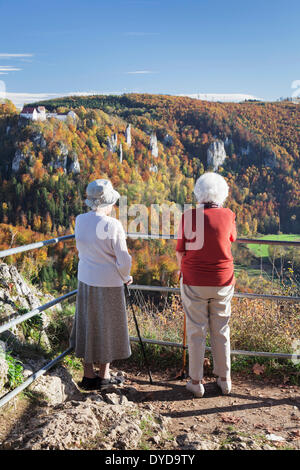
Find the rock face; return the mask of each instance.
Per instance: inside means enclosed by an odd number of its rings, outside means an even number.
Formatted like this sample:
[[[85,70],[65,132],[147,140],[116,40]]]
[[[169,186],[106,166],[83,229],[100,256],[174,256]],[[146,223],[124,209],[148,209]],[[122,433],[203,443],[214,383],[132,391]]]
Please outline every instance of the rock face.
[[[29,311],[54,298],[50,295],[44,295],[32,286],[29,286],[18,272],[15,266],[4,263],[0,263],[0,321],[4,323],[9,320],[18,316],[18,312],[20,308],[25,309]],[[45,331],[49,323],[48,315],[44,312],[39,315],[42,321],[42,330],[41,337],[47,346],[48,340]],[[50,308],[52,310],[61,310],[61,306],[59,304]],[[11,330],[13,334],[18,336],[17,327],[13,327]],[[42,296],[46,300],[42,301]]]
[[[129,148],[131,147],[132,140],[131,139],[131,126],[129,123],[125,131],[125,133],[126,143]]]
[[[56,151],[56,155],[55,159],[51,161],[51,166],[55,169],[62,168],[66,173],[67,169],[67,165],[68,153],[69,153],[68,148],[63,142],[59,142]]]
[[[213,171],[216,171],[220,165],[222,165],[226,158],[226,154],[224,144],[224,142],[220,140],[215,140],[217,141],[212,142],[209,147],[207,151],[207,165],[209,166],[213,166]]]
[[[115,392],[104,394],[89,394],[86,399],[74,400],[53,407],[52,411],[39,416],[26,423],[26,428],[21,431],[16,429],[3,444],[3,449],[26,449],[37,450],[41,449],[50,450],[79,449],[134,449],[139,446],[145,428],[159,439],[166,434],[166,427],[168,423],[168,419],[152,412],[140,409],[135,403],[129,402],[121,392],[115,388]]]
[[[31,421],[30,429],[24,434],[19,435],[15,434],[7,441],[3,444],[7,449],[11,448],[18,449],[27,449],[36,450],[41,449],[50,450],[77,449],[82,442],[92,439],[100,432],[100,428],[97,417],[97,408],[91,403],[72,402],[67,404],[63,409],[54,409],[50,415],[39,416]]]
[[[42,376],[35,381],[30,385],[29,389],[42,395],[41,400],[48,406],[59,404],[71,399],[77,398],[80,396],[80,392],[73,381],[71,376],[65,368],[61,367],[57,367],[56,369],[50,371],[50,373]],[[33,367],[26,364],[25,369],[27,372],[31,368],[33,372],[42,366]]]
[[[63,142],[58,142],[56,148],[55,153],[55,157],[50,161],[49,165],[55,169],[62,168],[65,173],[71,173],[76,174],[80,173],[80,166],[77,153],[73,151],[69,151],[68,146]],[[47,146],[47,143],[44,137],[41,133],[36,133],[31,138],[33,145],[33,151],[29,151],[25,152],[19,149],[16,150],[12,163],[12,171],[17,172],[20,170],[21,162],[24,161],[30,165],[34,162],[34,155],[37,155],[40,150],[44,150]]]
[[[24,153],[19,149],[17,149],[15,153],[14,157],[12,161],[12,170],[13,172],[17,172],[20,170],[20,166],[22,161],[26,161],[29,157],[29,154]]]
[[[151,151],[152,156],[156,158],[158,157],[158,146],[156,134],[153,132],[150,137],[150,142],[149,147]]]
[[[47,144],[45,139],[42,134],[38,133],[32,139],[35,144],[40,146],[43,149],[45,149]]]
[[[33,163],[32,156],[32,152],[30,151],[25,152],[20,149],[17,149],[14,156],[12,163],[12,170],[13,172],[17,172],[20,170],[20,166],[22,161],[26,161],[29,165]],[[34,153],[37,153],[41,148],[42,150],[46,148],[47,144],[45,139],[41,133],[35,133],[32,137],[31,139],[33,144],[33,149]]]
[[[107,139],[107,147],[110,152],[115,153],[117,150],[118,141],[118,137],[116,133],[114,135],[113,133],[111,137],[108,136]]]
[[[8,369],[8,365],[4,357],[4,347],[2,351],[1,341],[0,343],[0,396],[2,393],[4,384],[6,383],[7,379]]]
[[[67,145],[62,142],[59,142],[59,146],[56,154],[56,158],[49,163],[54,169],[61,168],[63,169],[65,173],[70,173],[76,174],[80,173],[80,166],[77,153],[74,151],[69,152]]]
[[[69,157],[67,163],[67,172],[72,172],[70,173],[76,174],[80,173],[80,164],[79,162],[77,153],[73,151],[67,156]]]

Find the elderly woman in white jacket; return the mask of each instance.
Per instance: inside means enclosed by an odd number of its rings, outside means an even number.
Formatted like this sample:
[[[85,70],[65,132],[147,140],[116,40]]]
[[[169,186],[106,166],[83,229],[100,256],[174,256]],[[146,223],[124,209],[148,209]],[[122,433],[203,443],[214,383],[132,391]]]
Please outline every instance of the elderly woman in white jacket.
[[[99,179],[88,184],[86,192],[87,196],[86,203],[92,210],[76,217],[75,228],[75,236],[76,244],[79,254],[78,277],[78,288],[75,318],[69,344],[74,348],[76,356],[84,359],[84,374],[81,384],[82,388],[90,390],[103,388],[108,385],[119,383],[123,379],[110,376],[110,363],[114,360],[128,358],[131,354],[124,291],[124,283],[129,284],[133,281],[130,275],[131,263],[131,257],[128,252],[126,242],[126,236],[122,225],[117,219],[110,216],[112,208],[120,196],[118,192],[114,190],[109,180]],[[94,363],[98,363],[100,367],[99,376],[94,372]]]

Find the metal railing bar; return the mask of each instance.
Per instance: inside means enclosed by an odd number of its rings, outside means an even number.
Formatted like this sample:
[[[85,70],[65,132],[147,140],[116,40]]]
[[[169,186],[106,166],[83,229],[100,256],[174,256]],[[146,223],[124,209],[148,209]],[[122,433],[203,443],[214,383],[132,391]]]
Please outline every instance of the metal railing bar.
[[[257,356],[260,357],[281,358],[288,359],[300,359],[300,354],[282,353],[261,352],[241,350],[231,350],[231,355]],[[180,348],[185,349],[189,348],[181,343],[171,342],[167,341],[155,340],[144,338],[142,337],[141,339],[143,343],[154,344],[163,346]],[[130,341],[139,342],[139,338],[130,336]],[[204,348],[208,351],[211,351],[211,347],[206,346],[208,347]]]
[[[77,294],[77,289],[66,294],[36,308],[2,325],[0,325],[0,333],[2,333],[7,330],[20,323],[34,316],[39,314],[45,310],[55,305],[68,298],[73,296]]]
[[[259,299],[283,301],[296,302],[294,303],[300,302],[300,297],[296,296],[285,296],[266,294],[245,293],[235,292],[234,297],[242,298]],[[137,289],[145,291],[158,292],[164,292],[171,293],[180,294],[180,288],[176,287],[157,286],[137,285],[133,284],[129,286],[129,289]]]
[[[293,240],[295,241],[277,240],[270,240],[256,239],[252,239],[240,238],[235,241],[238,243],[252,244],[267,245],[272,245],[291,246],[295,246],[300,247],[300,241]],[[299,240],[300,240],[300,236],[299,235]]]
[[[2,407],[31,384],[33,382],[48,371],[48,370],[56,364],[74,349],[70,347],[61,354],[37,371],[35,372],[31,375],[20,385],[2,397],[1,396],[0,403],[0,408]]]
[[[21,247],[12,248],[0,251],[0,258],[26,251],[43,247],[51,244],[55,244],[61,241],[65,241],[71,239],[75,237],[73,233],[72,235],[68,235],[55,238],[38,242],[30,244],[19,246]]]
[[[41,248],[48,245],[53,244],[59,243],[61,241],[65,241],[76,238],[74,234],[71,234],[55,238],[17,247],[4,250],[0,251],[0,258],[34,249]],[[236,243],[253,244],[270,245],[293,246],[300,247],[300,241],[290,241],[268,240],[250,239],[242,238],[236,239]],[[170,235],[172,236],[163,235],[141,234],[136,234],[128,233],[126,237],[138,239],[160,240],[169,239],[176,240],[178,236]]]
[[[289,241],[275,240],[251,239],[243,238],[239,238],[234,241],[237,243],[256,244],[269,245],[273,245],[292,246],[296,246],[300,247],[300,235],[299,237],[299,241]],[[135,234],[131,233],[127,233],[127,237],[131,238],[140,239],[166,240],[170,239],[173,240],[177,240],[178,237],[175,235],[170,235],[156,234],[158,235],[137,233]]]
[[[159,345],[163,346],[180,348],[184,349],[188,349],[188,347],[183,345],[182,343],[171,342],[169,341],[155,340],[146,338],[141,338],[142,342],[145,343]],[[130,341],[137,342],[139,342],[139,338],[130,336]]]
[[[77,295],[77,289],[70,292],[36,308],[0,326],[0,334],[7,330],[40,313],[62,301],[73,296]],[[264,294],[244,293],[235,292],[233,297],[241,298],[260,299],[264,299],[280,301],[285,301],[297,303],[300,302],[300,297],[292,296],[280,296]],[[162,292],[180,294],[180,288],[163,286],[135,285],[133,284],[129,286],[129,289],[146,291],[153,292]]]

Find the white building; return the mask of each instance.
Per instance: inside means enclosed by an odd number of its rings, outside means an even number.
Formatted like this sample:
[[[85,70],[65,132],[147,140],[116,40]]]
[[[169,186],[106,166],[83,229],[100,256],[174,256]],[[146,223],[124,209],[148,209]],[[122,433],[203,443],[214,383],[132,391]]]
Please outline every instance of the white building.
[[[33,107],[25,106],[24,106],[20,114],[21,117],[35,121],[45,121],[46,119],[46,110],[44,106]]]
[[[77,118],[77,116],[75,112],[72,110],[65,114],[61,113],[46,113],[46,117],[49,118],[54,118],[62,121],[66,121],[68,117],[74,120],[78,119]]]
[[[44,106],[40,106],[34,107],[24,106],[20,114],[20,118],[21,117],[35,121],[44,121],[49,118],[54,118],[62,121],[66,121],[69,118],[76,120],[77,116],[75,112],[73,111],[72,110],[65,114],[55,113],[50,113],[46,112],[46,110]]]

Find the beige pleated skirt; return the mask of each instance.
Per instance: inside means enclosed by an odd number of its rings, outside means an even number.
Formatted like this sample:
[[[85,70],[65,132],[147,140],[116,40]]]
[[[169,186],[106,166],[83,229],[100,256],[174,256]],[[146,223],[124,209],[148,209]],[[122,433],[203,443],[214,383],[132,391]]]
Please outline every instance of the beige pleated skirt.
[[[98,362],[102,364],[109,363],[115,360],[128,358],[131,354],[124,289],[123,287],[98,287],[90,286],[78,280],[78,289],[74,322],[70,337],[70,346],[73,347],[76,357],[83,358],[86,363],[93,363]]]

